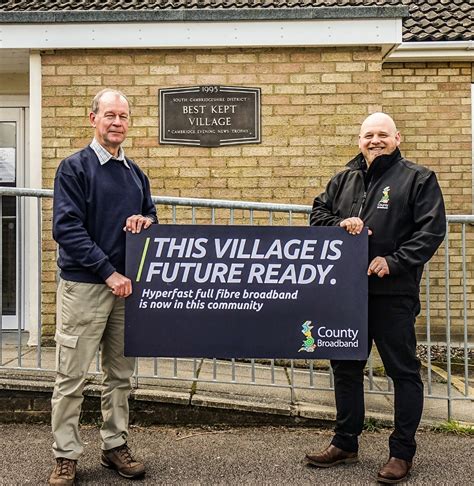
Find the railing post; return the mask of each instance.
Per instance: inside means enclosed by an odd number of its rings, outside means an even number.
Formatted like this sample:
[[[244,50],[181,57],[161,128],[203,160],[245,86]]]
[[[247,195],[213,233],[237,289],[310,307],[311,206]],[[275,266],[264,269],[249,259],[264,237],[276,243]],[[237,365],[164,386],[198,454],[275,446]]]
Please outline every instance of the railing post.
[[[23,297],[22,286],[24,284],[22,276],[22,251],[24,248],[24,244],[22,236],[23,212],[23,198],[20,196],[17,200],[17,221],[16,225],[17,245],[18,252],[16,252],[17,258],[17,272],[16,277],[17,281],[16,285],[17,293],[16,299],[17,317],[17,328],[18,350],[17,354],[18,366],[22,368],[22,334],[23,306],[24,301]]]
[[[37,267],[38,276],[37,281],[38,288],[37,301],[37,305],[38,309],[37,314],[37,368],[41,368],[42,330],[42,310],[41,306],[42,302],[42,197],[37,197],[37,225],[38,237],[37,256],[38,260]]]
[[[466,283],[467,279],[466,264],[466,225],[464,222],[462,225],[462,263],[463,285],[463,329],[464,351],[464,383],[465,381],[464,392],[465,396],[468,396],[469,386],[469,375],[468,352],[468,331],[467,308],[467,292]]]
[[[426,315],[427,337],[427,362],[428,368],[427,372],[428,382],[428,395],[432,395],[432,378],[431,355],[431,306],[430,283],[430,267],[428,262],[426,266],[425,274],[426,278]]]
[[[447,394],[448,416],[448,421],[450,421],[452,416],[451,389],[451,326],[450,303],[450,272],[449,249],[449,223],[447,226],[445,238],[445,287],[446,321],[446,347],[447,353],[446,357],[447,361]]]

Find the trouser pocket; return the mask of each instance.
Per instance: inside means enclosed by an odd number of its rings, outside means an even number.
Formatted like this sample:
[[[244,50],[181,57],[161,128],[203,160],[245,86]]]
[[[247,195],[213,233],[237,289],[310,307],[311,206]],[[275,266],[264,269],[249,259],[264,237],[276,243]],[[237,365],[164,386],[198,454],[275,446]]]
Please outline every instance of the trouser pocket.
[[[60,373],[69,377],[76,377],[81,376],[84,372],[84,357],[81,357],[78,352],[78,342],[79,336],[71,335],[65,333],[57,330],[55,336],[55,340],[57,344],[57,351],[56,355],[57,359],[57,371]]]
[[[95,321],[97,314],[98,302],[99,296],[105,285],[61,280],[58,290],[58,303],[60,303],[58,318],[61,330],[70,335],[80,335],[85,331],[85,327],[89,326],[91,322]]]

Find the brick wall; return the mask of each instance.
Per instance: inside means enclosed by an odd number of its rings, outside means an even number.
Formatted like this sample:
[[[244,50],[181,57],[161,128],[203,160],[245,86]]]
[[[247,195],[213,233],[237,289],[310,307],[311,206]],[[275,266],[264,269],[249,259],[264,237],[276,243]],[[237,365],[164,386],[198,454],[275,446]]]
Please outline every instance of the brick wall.
[[[393,116],[402,135],[402,150],[406,157],[436,171],[444,196],[448,214],[471,214],[473,205],[472,194],[472,151],[471,88],[473,72],[471,62],[431,62],[427,63],[385,63],[382,72],[384,110]],[[449,245],[449,281],[451,333],[455,340],[462,340],[464,326],[463,309],[465,305],[469,316],[474,309],[474,276],[470,264],[474,259],[474,233],[471,226],[466,226],[465,251],[468,264],[465,280],[462,271],[462,230],[460,225],[451,225]],[[443,247],[430,263],[430,315],[432,328],[431,339],[442,341],[446,339],[447,314],[446,309],[446,268],[445,253]],[[419,320],[420,337],[425,338],[425,320]],[[474,338],[474,327],[468,322],[468,336],[471,342]],[[426,312],[426,292],[423,288],[422,298]]]
[[[132,122],[125,148],[128,155],[139,163],[150,179],[153,194],[158,195],[246,200],[307,204],[322,190],[328,178],[337,172],[356,151],[355,144],[359,121],[371,112],[381,108],[381,55],[379,49],[327,48],[321,49],[189,50],[150,51],[67,51],[43,54],[43,187],[52,187],[55,170],[61,159],[89,143],[92,134],[87,117],[91,100],[97,91],[106,86],[120,89],[130,97],[132,104]],[[262,144],[216,148],[184,147],[158,144],[158,88],[206,84],[255,86],[262,88]],[[45,335],[54,331],[55,248],[49,239],[51,223],[45,220],[43,320]],[[160,218],[167,222],[169,213],[163,211]]]
[[[384,109],[393,116],[402,135],[402,148],[406,157],[435,170],[438,175],[449,214],[470,214],[472,210],[472,171],[471,92],[472,67],[470,63],[437,63],[385,63],[382,74]]]
[[[89,143],[92,133],[87,117],[91,98],[105,86],[122,89],[132,101],[132,124],[125,146],[127,154],[139,163],[150,179],[153,194],[158,195],[310,204],[326,183],[357,151],[357,136],[360,123],[367,114],[382,109],[393,115],[402,134],[402,151],[408,158],[432,168],[437,172],[445,195],[448,213],[470,213],[472,205],[471,189],[470,88],[472,71],[470,63],[385,63],[382,70],[380,50],[373,48],[347,48],[137,51],[62,51],[43,54],[43,187],[52,187],[55,170],[61,159]],[[262,144],[215,148],[185,147],[158,144],[158,92],[159,88],[203,84],[240,85],[262,88]],[[44,225],[43,300],[44,332],[51,335],[54,330],[55,288],[55,245],[50,238],[51,224],[48,216]],[[444,309],[444,257],[442,251],[431,267],[432,316],[434,329],[433,339],[442,339],[446,318]],[[453,242],[451,283],[457,296],[453,306],[456,330],[461,332],[462,284],[460,274],[460,239],[458,230]],[[182,209],[177,214],[179,221],[191,221],[190,211]],[[216,211],[216,220],[228,223],[229,211]],[[210,222],[210,212],[201,211],[196,216],[198,222]],[[170,222],[170,208],[160,208],[161,221]],[[249,216],[237,210],[233,220],[243,222]],[[306,224],[303,218],[295,218],[297,224]],[[469,242],[474,240],[470,230],[467,236]],[[287,224],[276,216],[275,223]]]

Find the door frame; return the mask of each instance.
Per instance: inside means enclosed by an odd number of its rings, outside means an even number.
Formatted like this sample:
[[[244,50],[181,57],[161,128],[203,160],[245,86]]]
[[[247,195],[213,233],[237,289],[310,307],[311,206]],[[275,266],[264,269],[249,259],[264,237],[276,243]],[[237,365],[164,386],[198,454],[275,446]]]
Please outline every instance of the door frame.
[[[16,216],[17,220],[16,231],[16,316],[1,316],[2,321],[1,326],[2,331],[25,330],[26,324],[25,316],[26,292],[26,273],[25,271],[28,267],[25,257],[28,253],[26,247],[26,219],[27,213],[24,202],[19,198],[16,205]],[[26,174],[28,170],[27,164],[28,156],[29,96],[18,96],[2,95],[0,98],[0,115],[3,121],[10,119],[17,123],[16,144],[16,170],[15,187],[23,187],[25,183]]]

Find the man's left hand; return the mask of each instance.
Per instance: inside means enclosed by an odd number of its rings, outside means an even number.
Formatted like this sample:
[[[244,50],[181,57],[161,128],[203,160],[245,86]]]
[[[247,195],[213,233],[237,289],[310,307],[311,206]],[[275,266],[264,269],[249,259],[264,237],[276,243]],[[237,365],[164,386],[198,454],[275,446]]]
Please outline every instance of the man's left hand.
[[[129,231],[133,233],[140,233],[142,229],[147,229],[153,223],[151,219],[147,217],[140,215],[133,215],[127,218],[125,227],[122,229],[125,231]]]
[[[369,265],[367,273],[368,277],[373,274],[377,275],[380,279],[386,275],[389,275],[390,273],[389,267],[385,258],[378,256],[380,257],[375,257]]]

